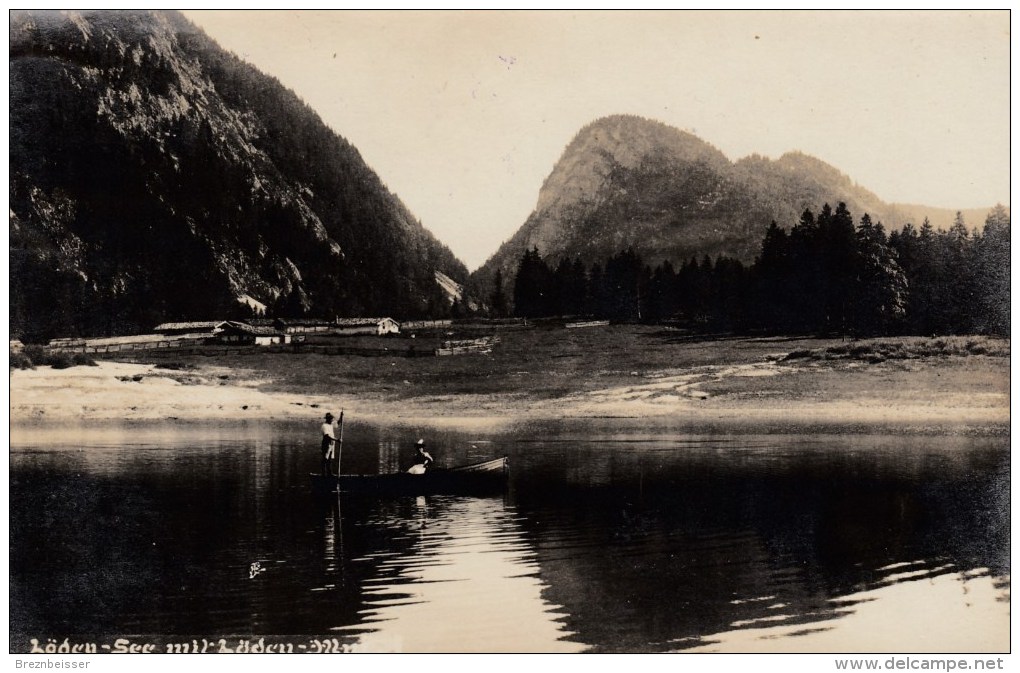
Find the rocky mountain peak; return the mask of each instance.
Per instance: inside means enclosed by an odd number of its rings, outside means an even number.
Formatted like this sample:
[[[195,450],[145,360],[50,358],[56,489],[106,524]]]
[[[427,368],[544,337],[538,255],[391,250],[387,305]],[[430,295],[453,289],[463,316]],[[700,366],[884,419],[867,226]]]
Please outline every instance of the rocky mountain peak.
[[[515,235],[472,276],[473,290],[483,296],[499,268],[505,284],[511,286],[523,252],[535,248],[554,265],[562,258],[579,259],[589,266],[630,248],[653,266],[667,260],[676,265],[692,258],[728,256],[748,264],[759,254],[763,236],[771,221],[792,227],[806,208],[817,212],[823,205],[844,202],[856,218],[866,213],[889,228],[897,228],[909,221],[919,224],[927,210],[886,203],[827,162],[795,150],[775,160],[755,154],[732,163],[716,148],[692,134],[660,122],[629,115],[615,115],[596,120],[581,129],[569,143],[541,188],[536,208]]]
[[[540,190],[536,212],[593,201],[614,168],[637,169],[643,162],[656,158],[668,158],[675,161],[704,161],[712,163],[727,162],[725,156],[710,145],[691,134],[660,122],[633,115],[614,115],[601,118],[583,127],[569,144]]]

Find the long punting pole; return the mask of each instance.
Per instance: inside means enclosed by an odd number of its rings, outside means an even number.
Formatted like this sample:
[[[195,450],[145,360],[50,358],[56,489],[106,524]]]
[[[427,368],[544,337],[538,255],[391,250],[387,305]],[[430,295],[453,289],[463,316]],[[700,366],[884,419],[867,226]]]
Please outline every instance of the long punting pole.
[[[339,421],[339,437],[337,441],[337,464],[336,468],[337,482],[338,489],[339,489],[340,479],[340,471],[343,435],[344,411],[342,408]]]

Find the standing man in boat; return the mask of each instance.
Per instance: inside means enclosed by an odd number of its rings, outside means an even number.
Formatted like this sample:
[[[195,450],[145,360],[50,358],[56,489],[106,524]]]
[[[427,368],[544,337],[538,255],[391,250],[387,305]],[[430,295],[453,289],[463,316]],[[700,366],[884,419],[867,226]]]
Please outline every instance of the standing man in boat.
[[[416,444],[416,452],[414,465],[407,471],[411,474],[424,474],[428,468],[434,461],[432,457],[425,449],[425,443],[424,439],[419,439]]]
[[[326,413],[324,421],[321,426],[321,430],[322,474],[327,476],[332,474],[331,463],[334,456],[334,449],[336,442],[336,438],[335,427],[333,422],[334,418],[331,413]]]

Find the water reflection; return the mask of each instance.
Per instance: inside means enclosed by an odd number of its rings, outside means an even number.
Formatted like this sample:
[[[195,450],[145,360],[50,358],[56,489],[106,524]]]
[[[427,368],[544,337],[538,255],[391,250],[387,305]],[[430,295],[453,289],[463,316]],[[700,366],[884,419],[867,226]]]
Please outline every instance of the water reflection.
[[[379,441],[379,449],[378,453],[379,457],[377,468],[375,473],[380,474],[386,474],[400,471],[403,467],[400,462],[401,444],[397,439],[383,439]]]
[[[516,484],[515,502],[535,542],[548,599],[565,606],[568,626],[597,651],[666,651],[714,644],[714,651],[752,651],[769,648],[756,640],[731,635],[771,625],[768,635],[796,648],[827,641],[830,651],[873,651],[887,632],[887,622],[871,619],[873,602],[889,613],[920,608],[946,617],[942,629],[955,635],[937,642],[961,646],[975,621],[985,623],[982,637],[961,650],[1008,649],[1008,511],[1000,497],[1008,481],[1008,454],[998,449],[950,449],[872,438],[870,444],[856,439],[851,450],[815,441],[777,443],[775,438],[742,438],[739,446],[689,440],[678,452],[674,443],[633,444],[625,452],[571,445],[568,465],[559,465],[544,451],[517,458],[534,477]],[[902,584],[944,581],[943,577],[1005,586],[974,610],[964,602],[955,612],[948,593],[920,590],[926,601],[898,589]],[[918,620],[898,627],[898,650],[931,648],[933,630],[912,628]],[[831,640],[803,639],[804,634],[832,631]]]
[[[356,642],[364,649],[424,652],[515,652],[520,651],[577,652],[584,646],[563,640],[571,635],[563,629],[559,608],[542,599],[543,584],[539,575],[534,551],[523,536],[517,516],[500,498],[464,498],[431,496],[403,499],[381,509],[361,522],[363,526],[385,528],[393,545],[384,552],[370,552],[350,560],[352,564],[367,564],[373,570],[360,584],[365,605],[358,613],[358,624],[335,627],[334,632],[360,634]]]
[[[428,436],[439,464],[452,465],[510,454],[511,485],[503,498],[350,498],[321,502],[310,497],[307,474],[318,467],[318,448],[307,427],[280,426],[83,434],[81,447],[46,439],[14,447],[11,457],[11,650],[23,651],[27,637],[141,634],[330,634],[369,651],[804,651],[1001,651],[1009,648],[1009,453],[1005,440],[868,437],[674,437],[546,430],[540,443],[532,432],[479,437],[450,432]],[[345,434],[344,470],[368,473],[406,468],[413,452],[413,434],[353,425]]]
[[[698,652],[839,652],[855,645],[869,652],[902,652],[906,650],[933,653],[973,653],[1006,652],[1009,648],[1008,580],[997,581],[988,575],[987,568],[961,572],[943,572],[952,568],[944,567],[901,576],[890,576],[887,582],[875,588],[828,601],[831,612],[841,620],[837,623],[802,621],[787,613],[783,603],[769,605],[775,614],[751,620],[733,622],[729,631],[708,636],[695,643],[678,641],[679,646]]]

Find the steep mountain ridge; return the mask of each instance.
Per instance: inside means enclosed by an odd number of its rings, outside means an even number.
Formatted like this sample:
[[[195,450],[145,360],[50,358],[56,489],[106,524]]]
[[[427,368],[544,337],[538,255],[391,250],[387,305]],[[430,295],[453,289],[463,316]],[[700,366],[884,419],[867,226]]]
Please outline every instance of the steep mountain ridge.
[[[583,128],[571,142],[541,188],[535,212],[525,225],[529,242],[543,250],[557,250],[569,244],[573,233],[584,233],[583,220],[615,198],[614,190],[627,189],[618,181],[626,172],[639,171],[652,163],[671,159],[709,166],[717,169],[728,162],[722,153],[690,134],[657,122],[634,123],[632,118],[620,115],[602,119]]]
[[[10,46],[12,331],[29,336],[137,332],[165,320],[213,318],[247,311],[237,300],[245,296],[289,313],[428,315],[449,304],[434,275],[437,271],[463,283],[466,268],[415,219],[366,164],[352,145],[329,129],[314,112],[281,84],[223,50],[176,12],[16,12],[11,15]]]
[[[662,155],[692,162],[702,160],[719,165],[729,163],[723,154],[695,136],[662,123],[623,115],[617,115],[600,119],[582,128],[566,148],[561,158],[541,187],[536,212],[546,211],[573,201],[590,201],[596,198],[598,189],[615,163],[626,169],[635,169],[650,156]],[[592,161],[592,154],[604,161]]]
[[[470,287],[479,296],[488,296],[497,270],[501,269],[504,285],[511,288],[522,253],[537,247],[541,255],[554,263],[561,258],[578,258],[588,267],[630,247],[652,265],[669,259],[675,266],[690,258],[724,255],[750,264],[759,253],[763,235],[773,220],[785,227],[795,223],[806,208],[817,212],[822,204],[844,202],[857,218],[866,213],[888,227],[899,227],[910,220],[919,225],[925,210],[888,204],[831,165],[801,152],[790,152],[775,160],[753,154],[732,163],[723,153],[697,137],[657,121],[629,115],[613,115],[588,124],[569,143],[539,192],[536,208],[521,227],[472,277]]]

